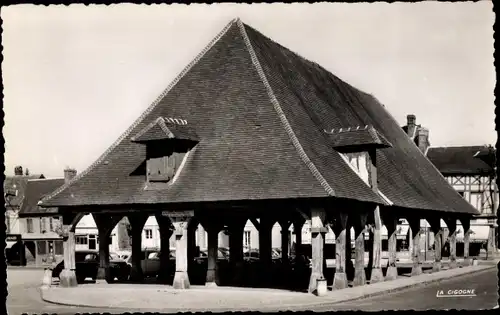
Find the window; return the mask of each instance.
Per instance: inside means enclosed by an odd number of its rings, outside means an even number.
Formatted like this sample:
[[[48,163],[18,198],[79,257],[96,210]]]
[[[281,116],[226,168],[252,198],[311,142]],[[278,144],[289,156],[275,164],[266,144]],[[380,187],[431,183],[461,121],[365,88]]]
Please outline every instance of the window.
[[[45,233],[47,230],[47,225],[46,218],[39,218],[40,222],[40,229],[41,233]]]
[[[251,231],[244,231],[244,247],[249,248],[251,248]]]
[[[152,230],[150,229],[146,229],[144,230],[145,234],[145,238],[148,239],[152,239]]]
[[[79,245],[87,245],[88,243],[88,237],[85,235],[81,236],[83,235],[77,235],[79,236],[75,236],[75,243]]]
[[[54,231],[53,224],[53,219],[51,216],[49,219],[49,231],[52,231],[50,232]]]
[[[32,218],[28,218],[26,219],[27,227],[27,233],[33,233],[33,220]]]

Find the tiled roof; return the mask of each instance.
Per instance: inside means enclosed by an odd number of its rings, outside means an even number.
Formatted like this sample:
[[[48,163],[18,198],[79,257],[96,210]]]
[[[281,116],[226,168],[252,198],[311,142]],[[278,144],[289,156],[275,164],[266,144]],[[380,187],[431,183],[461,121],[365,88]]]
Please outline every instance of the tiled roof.
[[[392,146],[388,140],[371,126],[367,126],[362,127],[358,126],[355,128],[347,127],[349,128],[341,128],[337,130],[333,129],[329,131],[325,131],[329,137],[333,147],[337,149],[340,152],[350,152],[365,151],[369,149],[378,149],[387,148]]]
[[[27,183],[31,179],[37,179],[44,178],[43,173],[38,175],[27,175],[29,176],[22,175],[10,176],[6,176],[4,182],[4,186],[5,202],[7,209],[12,210],[18,210],[21,203],[24,197]]]
[[[442,174],[447,175],[486,175],[494,173],[492,166],[487,163],[488,159],[483,157],[488,157],[488,148],[485,146],[458,146],[456,147],[437,147],[429,148],[427,155],[428,159],[433,163]]]
[[[45,179],[29,180],[27,183],[23,201],[22,201],[19,213],[19,217],[39,216],[46,214],[57,214],[57,208],[42,208],[38,206],[38,202],[45,196],[60,187],[64,184],[64,179],[62,178],[60,179]]]
[[[378,203],[384,203],[343,160],[324,130],[371,125],[395,147],[378,150],[379,187],[395,206],[411,208],[474,213],[478,212],[462,199],[409,139],[394,119],[375,98],[352,87],[316,64],[306,60],[271,40],[238,19],[231,22],[181,74],[143,115],[90,167],[43,201],[44,206],[137,204],[322,197],[338,197]],[[189,121],[200,140],[188,157],[177,181],[165,190],[145,190],[145,175],[134,171],[144,165],[146,147],[130,141],[133,136],[160,117],[175,117]]]

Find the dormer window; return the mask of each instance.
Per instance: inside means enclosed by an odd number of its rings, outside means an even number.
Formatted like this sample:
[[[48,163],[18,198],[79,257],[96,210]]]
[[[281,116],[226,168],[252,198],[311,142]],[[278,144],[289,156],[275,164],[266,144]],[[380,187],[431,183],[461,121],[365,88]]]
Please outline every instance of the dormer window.
[[[132,139],[132,141],[146,145],[146,174],[147,182],[152,184],[171,183],[179,170],[187,154],[198,142],[198,138],[194,131],[188,126],[186,120],[160,117],[148,125],[136,135]]]

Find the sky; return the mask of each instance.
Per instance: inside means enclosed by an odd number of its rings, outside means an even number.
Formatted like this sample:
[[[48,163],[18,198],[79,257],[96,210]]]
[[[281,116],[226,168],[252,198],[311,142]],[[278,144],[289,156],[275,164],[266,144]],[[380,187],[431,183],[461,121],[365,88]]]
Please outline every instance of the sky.
[[[345,81],[374,96],[381,101],[401,125],[406,125],[406,114],[415,114],[417,122],[430,129],[430,146],[453,146],[495,144],[496,138],[494,119],[494,88],[496,81],[493,52],[493,33],[494,15],[491,1],[482,2],[357,3],[276,4],[146,5],[123,4],[110,6],[98,5],[43,6],[21,5],[2,7],[3,47],[2,77],[4,86],[4,103],[5,175],[13,175],[15,165],[21,165],[32,173],[42,173],[47,177],[62,177],[64,167],[71,167],[81,172],[97,159],[138,117],[182,70],[230,20],[237,17],[270,38],[306,58],[316,62]]]

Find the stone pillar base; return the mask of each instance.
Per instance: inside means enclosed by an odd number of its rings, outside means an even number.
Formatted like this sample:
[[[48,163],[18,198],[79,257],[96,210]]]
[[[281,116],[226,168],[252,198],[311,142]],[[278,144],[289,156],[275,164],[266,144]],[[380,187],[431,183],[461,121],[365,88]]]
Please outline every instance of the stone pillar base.
[[[327,280],[325,279],[318,279],[317,282],[317,287],[315,291],[313,293],[317,296],[324,296],[326,295],[328,291],[327,284]]]
[[[218,284],[215,282],[206,282],[205,285],[207,287],[218,287]]]
[[[372,271],[370,280],[370,284],[376,283],[379,282],[383,282],[384,280],[384,278],[383,273],[381,268],[373,268]]]
[[[415,276],[419,275],[423,273],[422,268],[422,266],[421,265],[417,265],[412,267],[411,276]]]
[[[455,260],[451,261],[449,263],[449,269],[454,269],[458,267],[457,261]]]
[[[218,273],[219,272],[215,269],[209,269],[208,271],[207,269],[206,282],[206,286],[217,286],[219,282]]]
[[[189,289],[190,287],[190,283],[188,273],[185,271],[176,271],[175,274],[173,282],[173,288],[176,289]]]
[[[346,273],[342,272],[335,272],[334,277],[333,285],[333,289],[337,290],[338,289],[343,289],[348,287],[348,282]]]
[[[142,282],[144,277],[143,276],[142,272],[141,272],[134,268],[132,268],[131,271],[130,277],[130,281],[133,282],[137,283]]]
[[[318,286],[318,281],[324,279],[323,275],[319,273],[312,273],[310,279],[308,292],[311,293],[313,293],[317,290]]]
[[[58,284],[62,287],[76,287],[78,284],[75,272],[74,270],[63,269],[60,274],[59,276],[60,280],[60,284]]]
[[[433,263],[432,272],[437,272],[441,271],[442,267],[441,262],[435,262]]]
[[[396,266],[389,266],[386,273],[385,280],[386,281],[396,280],[398,276],[398,271]]]
[[[366,284],[366,275],[364,267],[362,269],[360,268],[355,268],[355,273],[353,281],[353,286],[361,286]]]
[[[472,259],[470,258],[465,258],[462,263],[462,267],[471,266],[472,264]]]
[[[99,267],[98,270],[96,279],[96,283],[104,282],[104,281],[108,283],[112,283],[114,279],[111,278],[111,274],[110,269],[109,267],[105,268],[106,267]]]

